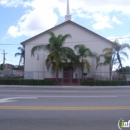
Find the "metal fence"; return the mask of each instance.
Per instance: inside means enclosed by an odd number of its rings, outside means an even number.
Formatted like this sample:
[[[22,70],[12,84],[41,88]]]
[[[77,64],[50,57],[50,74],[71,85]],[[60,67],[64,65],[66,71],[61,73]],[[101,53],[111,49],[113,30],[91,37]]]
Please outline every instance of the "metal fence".
[[[87,73],[83,73],[80,71],[60,71],[58,75],[58,83],[61,85],[80,85],[81,83],[85,83],[85,85],[91,85],[89,84],[95,85],[99,85],[100,82],[105,81],[106,81],[108,85],[111,85],[113,81],[117,81],[119,84],[120,85],[125,84],[123,85],[128,85],[130,81],[130,74],[126,73],[125,74],[121,74],[116,72],[112,72],[111,77],[110,79],[110,73],[108,72],[95,72]],[[52,80],[56,81],[56,73],[55,73],[51,71],[26,71],[22,73],[20,72],[16,74],[18,75],[11,74],[7,76],[9,77],[3,76],[3,78],[22,78],[27,79],[44,80]],[[100,85],[102,85],[101,83]]]
[[[3,77],[7,78],[10,77],[23,77],[24,75],[24,71],[22,70],[14,70],[10,69],[6,69],[4,70],[0,70],[0,78]]]

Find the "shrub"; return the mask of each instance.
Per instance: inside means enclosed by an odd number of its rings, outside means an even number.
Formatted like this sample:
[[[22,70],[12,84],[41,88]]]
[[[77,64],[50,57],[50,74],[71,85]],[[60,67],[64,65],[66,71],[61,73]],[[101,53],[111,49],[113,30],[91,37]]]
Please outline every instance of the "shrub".
[[[130,81],[124,82],[126,81],[95,81],[97,82],[91,81],[84,81],[86,82],[82,82],[79,84],[86,86],[86,85],[91,86],[118,86],[121,85],[119,86],[124,85],[130,85]]]
[[[18,79],[1,79],[0,81],[0,85],[55,85],[55,81],[39,80],[32,80]]]

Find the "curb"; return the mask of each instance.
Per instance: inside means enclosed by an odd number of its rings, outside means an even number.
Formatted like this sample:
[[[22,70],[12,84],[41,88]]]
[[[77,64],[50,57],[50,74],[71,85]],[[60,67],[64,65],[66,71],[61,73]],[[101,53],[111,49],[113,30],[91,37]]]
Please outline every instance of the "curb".
[[[58,89],[56,88],[62,89],[66,89],[64,88],[69,89],[69,88],[76,89],[89,89],[100,88],[104,89],[102,88],[109,88],[107,89],[112,88],[110,89],[115,88],[115,89],[118,88],[130,88],[130,86],[38,86],[24,85],[0,85],[0,88],[48,88],[52,89],[50,88],[54,89]]]

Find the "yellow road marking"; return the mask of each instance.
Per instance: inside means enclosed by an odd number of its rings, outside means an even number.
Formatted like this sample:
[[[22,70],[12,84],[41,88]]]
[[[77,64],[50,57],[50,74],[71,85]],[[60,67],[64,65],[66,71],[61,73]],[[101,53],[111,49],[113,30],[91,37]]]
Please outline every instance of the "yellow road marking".
[[[75,111],[75,110],[79,111],[86,110],[86,111],[93,110],[130,110],[130,106],[106,106],[92,107],[84,107],[86,106],[82,107],[65,107],[62,106],[60,107],[61,106],[57,107],[59,106],[55,107],[51,106],[53,107],[49,106],[0,106],[0,109],[3,110],[41,110],[54,111],[58,111],[56,110],[61,111],[71,111],[69,110]]]

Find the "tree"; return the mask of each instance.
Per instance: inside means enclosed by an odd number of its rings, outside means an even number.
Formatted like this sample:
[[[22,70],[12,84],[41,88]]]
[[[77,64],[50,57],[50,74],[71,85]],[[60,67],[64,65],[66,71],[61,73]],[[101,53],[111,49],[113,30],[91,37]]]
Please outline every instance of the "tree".
[[[98,62],[97,67],[96,65],[96,69],[98,66],[107,66],[108,64],[109,68],[110,80],[112,80],[112,73],[113,65],[119,63],[116,61],[118,60],[113,57],[112,58],[112,54],[110,55],[109,56],[106,52],[105,54],[101,54],[99,57],[99,59],[102,58],[103,56],[104,60],[103,62]],[[104,48],[103,52],[105,50]],[[101,60],[99,60],[99,61],[100,61]]]
[[[112,55],[113,59],[117,58],[117,59],[119,63],[119,67],[122,69],[123,68],[122,64],[121,60],[122,61],[123,58],[124,60],[123,56],[124,57],[128,58],[128,55],[126,51],[123,50],[127,48],[128,49],[130,49],[130,45],[126,43],[127,44],[118,44],[120,43],[116,40],[113,44],[112,48],[106,48],[105,50],[107,55]],[[124,71],[123,73],[124,75],[124,79],[126,79],[125,76]]]
[[[0,64],[0,70],[3,70],[3,64]]]
[[[130,66],[128,66],[115,70],[118,72],[121,74],[123,73],[121,72],[125,72],[126,74],[130,74]]]
[[[23,62],[23,66],[25,62],[25,50],[24,46],[22,47],[18,47],[18,49],[20,52],[15,53],[15,57],[18,56],[20,56],[19,65],[20,67],[20,63]]]
[[[13,70],[24,70],[24,65],[19,65],[21,66],[17,65],[13,65]]]
[[[49,39],[49,43],[46,45],[42,45],[34,46],[31,51],[32,55],[34,55],[35,51],[46,50],[50,53],[49,54],[47,57],[46,61],[45,61],[47,69],[49,70],[50,69],[53,71],[51,72],[56,72],[56,83],[58,83],[58,75],[60,70],[64,67],[66,62],[67,62],[69,57],[70,57],[71,53],[73,56],[74,52],[71,48],[67,47],[64,47],[65,41],[68,38],[72,36],[69,34],[63,35],[61,34],[57,36],[52,32],[49,32],[50,37]]]
[[[94,53],[95,57],[96,63],[95,76],[95,80],[96,78],[97,70],[100,59],[100,55],[99,55],[96,53]]]
[[[82,75],[82,79],[83,77],[83,72],[85,66],[88,72],[89,73],[90,73],[91,67],[91,66],[88,60],[87,61],[87,57],[94,57],[94,55],[89,48],[88,48],[83,44],[79,44],[74,46],[75,51],[77,51],[77,56],[76,60],[77,58],[76,62],[78,62],[77,65],[79,65],[81,69]]]

